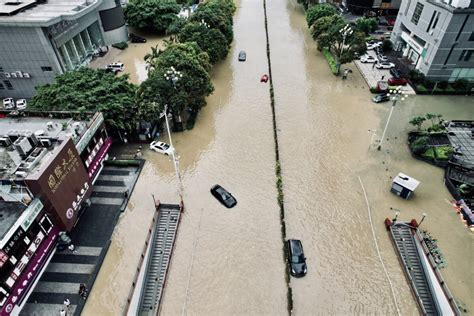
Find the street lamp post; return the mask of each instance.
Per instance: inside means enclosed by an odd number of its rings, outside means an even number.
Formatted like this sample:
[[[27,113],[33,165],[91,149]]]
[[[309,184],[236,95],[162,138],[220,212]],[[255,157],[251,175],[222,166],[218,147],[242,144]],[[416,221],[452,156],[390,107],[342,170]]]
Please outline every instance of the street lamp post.
[[[382,145],[391,117],[396,104],[398,100],[401,96],[401,101],[403,101],[409,96],[407,95],[402,96],[402,93],[401,86],[399,86],[395,89],[390,91],[390,93],[386,94],[390,97],[391,95],[392,105],[385,127],[383,131],[382,137],[380,141],[379,145],[377,149],[381,150]]]
[[[345,43],[347,36],[350,36],[353,32],[349,24],[347,24],[338,32],[342,35],[343,39],[341,50],[339,56],[337,71],[338,75],[340,73],[341,61],[342,54],[344,49]]]
[[[169,136],[170,145],[172,149],[172,158],[176,175],[178,181],[180,201],[183,205],[183,188],[182,181],[180,173],[179,164],[179,158],[176,154],[176,152],[172,142],[172,138],[169,125],[168,116],[168,105],[166,104],[164,109],[164,113],[168,136]],[[165,72],[164,76],[166,80],[171,82],[176,90],[176,84],[182,77],[182,73],[178,71],[173,67],[169,67],[171,68]]]
[[[419,224],[418,225],[419,228],[420,226],[426,217],[428,215],[426,213],[422,213],[422,219],[421,219]]]

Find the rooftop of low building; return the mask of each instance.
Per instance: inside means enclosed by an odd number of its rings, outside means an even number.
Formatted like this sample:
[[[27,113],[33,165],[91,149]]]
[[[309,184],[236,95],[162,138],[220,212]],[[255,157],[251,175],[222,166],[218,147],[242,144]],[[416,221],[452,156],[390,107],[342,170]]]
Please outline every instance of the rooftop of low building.
[[[18,219],[24,211],[28,207],[22,203],[18,202],[8,202],[0,200],[0,240],[3,239],[12,226]]]
[[[0,118],[0,179],[13,179],[24,178],[29,174],[33,173],[41,168],[42,164],[52,158],[57,154],[55,148],[64,141],[71,138],[75,144],[77,143],[88,128],[86,120],[75,120],[72,118],[34,117],[29,116],[16,118],[8,117]]]
[[[4,24],[20,25],[37,24],[43,26],[50,25],[61,21],[62,20],[69,20],[74,23],[74,19],[88,12],[93,8],[97,6],[100,0],[0,0],[0,25]]]

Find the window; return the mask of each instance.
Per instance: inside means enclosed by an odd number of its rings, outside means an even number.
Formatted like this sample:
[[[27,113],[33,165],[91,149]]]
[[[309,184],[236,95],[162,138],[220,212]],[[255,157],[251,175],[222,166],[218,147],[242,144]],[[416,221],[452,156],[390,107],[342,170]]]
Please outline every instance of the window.
[[[52,67],[44,66],[43,67],[42,65],[41,70],[45,72],[46,71],[52,71],[53,70]]]
[[[417,3],[417,4],[414,11],[411,21],[413,23],[416,25],[417,25],[422,12],[424,7],[424,5],[420,3]]]
[[[439,19],[441,13],[439,12],[438,12],[432,28],[433,29],[435,29]]]
[[[1,82],[0,84],[0,90],[4,90],[5,88],[5,87]]]
[[[426,31],[427,33],[430,29],[434,19],[436,15],[436,11],[434,11],[430,20],[429,24],[428,25],[428,29],[427,27]]]
[[[464,60],[464,61],[468,62],[466,61],[470,61],[471,57],[473,51],[472,50],[468,50],[465,55]]]
[[[14,89],[10,81],[6,80],[4,80],[4,84],[7,88],[9,90],[14,90]]]
[[[474,41],[474,32],[472,32],[469,38],[469,41]]]

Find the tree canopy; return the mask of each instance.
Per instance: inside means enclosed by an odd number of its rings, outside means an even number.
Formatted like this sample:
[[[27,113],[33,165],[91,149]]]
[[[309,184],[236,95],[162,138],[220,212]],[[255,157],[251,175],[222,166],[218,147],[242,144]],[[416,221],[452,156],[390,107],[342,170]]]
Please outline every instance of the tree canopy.
[[[337,13],[336,9],[331,5],[329,4],[322,4],[318,5],[314,5],[309,8],[306,13],[306,19],[308,26],[309,27],[310,27],[319,19],[323,17],[328,16],[336,15]]]
[[[169,45],[165,50],[157,52],[157,57],[150,59],[153,64],[147,80],[142,83],[138,93],[138,98],[140,105],[141,113],[141,117],[145,119],[156,119],[158,114],[162,111],[166,103],[178,113],[188,108],[196,113],[205,103],[205,97],[211,94],[214,89],[209,74],[211,67],[208,54],[202,51],[196,43],[190,42],[185,43],[174,43]],[[163,74],[172,67],[173,67],[182,74],[182,78],[174,85],[165,79]]]
[[[344,27],[345,23],[344,19],[340,16],[336,14],[328,16],[324,16],[316,20],[313,24],[310,30],[312,36],[314,40],[318,40],[321,34],[326,33],[333,33],[329,30],[333,29],[334,30],[338,30]]]
[[[110,127],[122,130],[131,131],[135,128],[136,118],[136,114],[138,110],[135,100],[136,86],[128,82],[128,76],[116,76],[111,73],[107,73],[103,70],[96,70],[88,68],[81,68],[76,71],[72,71],[56,76],[55,80],[52,84],[48,84],[37,87],[37,94],[29,103],[29,108],[45,111],[99,111],[103,113],[105,118],[106,124]]]
[[[225,37],[221,32],[217,29],[210,28],[205,25],[201,23],[192,22],[183,27],[178,36],[179,42],[196,42],[201,49],[209,55],[210,61],[213,64],[227,56],[229,50],[229,46]]]
[[[164,33],[170,25],[178,18],[177,14],[180,12],[180,6],[173,0],[166,1],[158,0],[131,0],[125,8],[125,15],[128,23],[131,26],[143,29],[147,29],[155,32]]]
[[[355,27],[356,31],[365,33],[367,35],[377,29],[377,20],[374,18],[358,18],[355,23]]]
[[[225,37],[227,39],[227,43],[230,44],[233,40],[233,31],[232,16],[227,13],[228,9],[223,9],[226,7],[224,5],[220,6],[214,2],[208,2],[199,6],[197,10],[193,14],[190,18],[191,21],[198,22],[204,22],[210,26],[210,28],[215,28],[219,30]],[[221,3],[225,4],[226,0]]]

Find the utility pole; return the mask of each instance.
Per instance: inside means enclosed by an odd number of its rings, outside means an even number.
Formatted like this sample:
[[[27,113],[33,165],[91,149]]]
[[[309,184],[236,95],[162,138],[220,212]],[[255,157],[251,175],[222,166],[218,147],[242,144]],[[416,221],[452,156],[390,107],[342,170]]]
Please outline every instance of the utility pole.
[[[385,134],[387,130],[393,111],[397,102],[400,97],[402,92],[401,90],[401,86],[399,86],[395,89],[389,91],[391,92],[387,94],[388,96],[392,95],[392,101],[393,101],[391,109],[385,127],[383,131],[382,137],[378,146],[377,150],[381,151],[382,144],[385,137]],[[408,96],[406,95],[402,97],[401,96],[401,101],[404,101]]]

